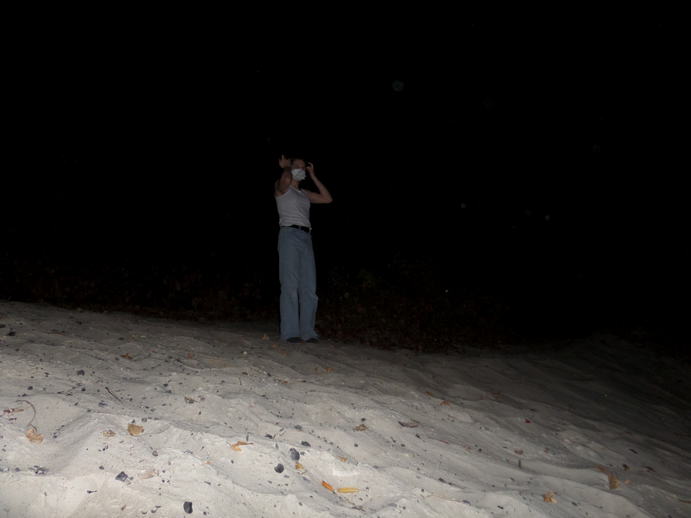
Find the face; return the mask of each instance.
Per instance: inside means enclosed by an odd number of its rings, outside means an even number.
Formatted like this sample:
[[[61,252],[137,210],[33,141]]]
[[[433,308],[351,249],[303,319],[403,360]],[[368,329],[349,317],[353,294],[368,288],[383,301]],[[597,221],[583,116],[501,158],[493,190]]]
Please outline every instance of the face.
[[[293,169],[305,169],[306,165],[304,160],[300,159],[293,159],[291,163],[292,170]]]

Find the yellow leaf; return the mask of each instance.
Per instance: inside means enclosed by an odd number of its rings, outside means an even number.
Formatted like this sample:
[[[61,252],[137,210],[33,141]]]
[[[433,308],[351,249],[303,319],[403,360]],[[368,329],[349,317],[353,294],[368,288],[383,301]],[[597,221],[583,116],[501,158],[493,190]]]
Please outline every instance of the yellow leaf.
[[[359,491],[359,489],[358,488],[350,487],[341,487],[343,488],[338,488],[337,491],[339,493],[354,493]]]
[[[342,462],[347,462],[348,458],[339,456],[336,458]]]
[[[32,426],[32,427],[27,430],[25,434],[25,435],[29,440],[30,442],[35,443],[40,443],[43,441],[43,437],[44,436],[39,433],[38,433],[37,429]]]
[[[328,490],[332,492],[334,491],[333,485],[332,487],[328,482],[324,481],[322,481],[322,486],[326,488]]]
[[[300,470],[304,470],[304,466],[302,464],[298,463],[295,464],[295,469]]]
[[[607,468],[603,466],[597,466],[597,469],[601,472],[607,475],[609,484],[609,489],[616,489],[620,487],[620,482],[616,475]]]
[[[144,429],[143,427],[135,424],[130,423],[128,426],[128,431],[130,435],[135,436],[139,435],[143,433]]]
[[[544,502],[551,503],[557,503],[557,499],[555,497],[555,493],[551,491],[549,492],[544,494],[543,497]]]
[[[250,445],[253,443],[250,443],[242,441],[238,441],[230,446],[235,451],[242,451],[240,447],[241,446]]]

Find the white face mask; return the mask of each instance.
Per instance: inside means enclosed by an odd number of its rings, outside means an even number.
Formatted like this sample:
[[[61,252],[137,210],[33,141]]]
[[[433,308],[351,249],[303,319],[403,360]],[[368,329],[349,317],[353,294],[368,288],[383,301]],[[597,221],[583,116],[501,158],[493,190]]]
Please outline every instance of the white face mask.
[[[292,173],[293,178],[298,181],[303,181],[306,177],[306,173],[304,169],[298,168],[296,169],[292,169],[291,173]]]

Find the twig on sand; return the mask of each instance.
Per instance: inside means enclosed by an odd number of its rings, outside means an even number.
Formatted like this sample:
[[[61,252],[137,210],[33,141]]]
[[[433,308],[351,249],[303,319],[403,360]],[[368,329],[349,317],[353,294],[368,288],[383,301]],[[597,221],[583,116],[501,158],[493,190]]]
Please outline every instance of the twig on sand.
[[[34,413],[32,417],[27,426],[36,430],[36,429],[32,424],[36,416],[37,412],[35,407],[30,401],[24,400],[17,400],[17,403],[25,403],[29,405],[32,409]]]
[[[105,387],[105,388],[111,396],[113,396],[118,402],[122,402],[121,401],[108,387]]]
[[[25,403],[29,405],[32,409],[34,413],[30,421],[27,426],[27,431],[26,429],[25,436],[33,443],[39,443],[43,441],[43,435],[40,434],[37,429],[33,424],[34,419],[36,418],[37,412],[35,407],[30,401],[24,400],[17,400],[18,403]]]

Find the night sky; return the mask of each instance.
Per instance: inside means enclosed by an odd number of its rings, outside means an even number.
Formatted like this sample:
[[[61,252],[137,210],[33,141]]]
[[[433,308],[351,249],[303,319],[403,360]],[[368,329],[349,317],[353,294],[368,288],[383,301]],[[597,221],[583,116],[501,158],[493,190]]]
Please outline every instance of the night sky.
[[[663,325],[677,325],[687,293],[687,193],[680,185],[685,161],[678,161],[683,144],[677,120],[681,118],[683,61],[679,61],[679,34],[669,24],[652,21],[635,25],[593,24],[570,27],[521,26],[471,22],[425,43],[401,35],[368,50],[301,53],[275,48],[256,57],[236,59],[241,52],[156,40],[137,45],[72,43],[29,53],[10,82],[16,87],[5,102],[14,115],[3,177],[3,258],[6,275],[11,264],[71,266],[75,271],[97,271],[105,265],[136,269],[156,264],[223,271],[239,279],[263,278],[268,290],[278,291],[276,243],[277,215],[271,189],[280,172],[275,161],[282,154],[306,157],[334,196],[334,204],[311,209],[320,283],[327,295],[329,273],[340,269],[381,271],[396,261],[421,262],[441,277],[451,293],[470,289],[573,301],[568,311],[579,311],[579,303],[620,309],[603,315],[634,321],[654,316]]]

